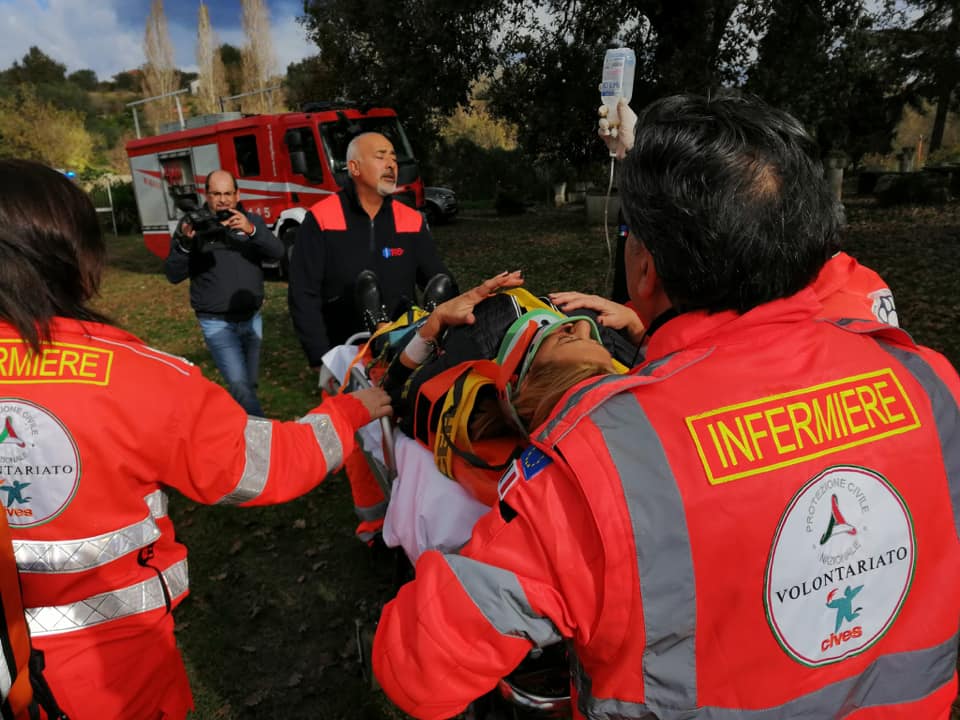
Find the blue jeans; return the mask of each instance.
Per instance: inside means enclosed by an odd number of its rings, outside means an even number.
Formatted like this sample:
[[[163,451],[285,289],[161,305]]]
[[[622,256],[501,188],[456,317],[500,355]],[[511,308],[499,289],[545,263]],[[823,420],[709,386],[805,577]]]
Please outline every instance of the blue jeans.
[[[227,383],[229,392],[250,415],[263,417],[263,411],[256,394],[259,365],[260,348],[262,339],[262,318],[259,310],[253,317],[244,321],[229,321],[220,316],[207,314],[198,314],[198,321],[207,346],[217,367]]]

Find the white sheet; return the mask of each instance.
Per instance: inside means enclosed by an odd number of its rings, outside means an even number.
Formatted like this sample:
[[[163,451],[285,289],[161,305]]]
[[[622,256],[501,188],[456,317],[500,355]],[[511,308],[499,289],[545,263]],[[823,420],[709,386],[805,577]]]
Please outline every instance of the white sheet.
[[[450,551],[458,549],[469,539],[475,522],[491,508],[476,500],[457,483],[444,476],[435,466],[432,453],[414,440],[398,431],[394,433],[397,468],[397,477],[394,481],[383,529],[383,539],[389,547],[402,547],[412,563],[427,549]],[[356,346],[336,346],[323,356],[323,365],[341,382],[357,352]],[[364,448],[383,460],[382,433],[378,422],[372,422],[359,431]]]
[[[432,453],[416,441],[399,432],[394,435],[398,469],[386,515],[383,531],[384,542],[391,547],[402,546],[412,563],[428,548],[454,552],[469,540],[475,522],[490,510],[488,506],[475,500],[462,486],[440,473],[435,466]]]

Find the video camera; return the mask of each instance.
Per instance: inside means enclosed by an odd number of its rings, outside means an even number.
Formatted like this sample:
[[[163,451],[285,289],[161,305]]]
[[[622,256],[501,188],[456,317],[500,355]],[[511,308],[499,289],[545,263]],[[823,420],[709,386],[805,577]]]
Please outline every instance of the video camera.
[[[195,233],[192,242],[193,248],[202,251],[216,245],[225,246],[229,245],[230,235],[227,228],[220,223],[233,216],[230,210],[222,210],[215,213],[200,203],[199,195],[194,185],[169,185],[169,191],[176,207],[184,214],[181,223],[188,223]]]

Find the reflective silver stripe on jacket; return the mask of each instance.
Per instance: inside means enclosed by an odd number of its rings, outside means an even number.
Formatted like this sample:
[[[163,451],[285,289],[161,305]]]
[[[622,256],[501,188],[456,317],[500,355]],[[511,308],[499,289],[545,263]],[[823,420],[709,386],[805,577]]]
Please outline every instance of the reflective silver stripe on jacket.
[[[83,571],[106,564],[155,542],[162,535],[154,520],[167,516],[167,497],[163,491],[158,490],[144,497],[150,514],[143,520],[118,530],[88,538],[53,541],[13,540],[13,546],[19,571],[26,573],[67,573]]]
[[[245,451],[245,463],[243,472],[237,486],[229,493],[216,502],[218,504],[239,504],[258,497],[266,486],[270,463],[273,422],[262,418],[249,417],[244,431]]]
[[[697,705],[696,660],[696,610],[694,570],[685,510],[678,486],[657,433],[633,393],[625,393],[613,397],[591,413],[591,419],[601,432],[622,484],[633,531],[639,577],[643,595],[643,612],[647,640],[642,663],[647,705],[658,713],[670,708],[694,709]]]
[[[479,562],[473,559],[448,553],[444,558],[464,589],[487,620],[503,635],[526,638],[540,647],[559,642],[562,638],[550,619],[537,614],[530,605],[517,577],[509,571]]]
[[[960,410],[946,385],[923,358],[915,353],[881,343],[881,347],[902,363],[924,389],[930,400],[937,430],[945,472],[947,476],[956,531],[960,539]]]
[[[142,582],[120,589],[99,594],[74,603],[59,606],[28,608],[25,612],[32,636],[40,636],[66,633],[84,629],[114,620],[166,607],[166,601],[160,577],[154,576]],[[187,560],[183,559],[164,570],[162,574],[172,601],[188,590],[188,577]]]
[[[753,710],[713,707],[702,707],[694,710],[658,709],[654,712],[649,705],[593,697],[591,692],[592,683],[578,664],[573,663],[573,681],[578,690],[580,710],[591,720],[741,720],[795,720],[799,718],[845,717],[860,708],[915,702],[921,700],[950,682],[956,662],[959,636],[955,635],[939,645],[921,650],[883,655],[878,658],[859,675],[833,683],[813,692],[776,707]]]
[[[315,413],[302,418],[297,422],[310,425],[313,430],[316,441],[324,456],[328,473],[337,469],[343,463],[343,446],[340,438],[337,433],[333,422],[327,414]]]

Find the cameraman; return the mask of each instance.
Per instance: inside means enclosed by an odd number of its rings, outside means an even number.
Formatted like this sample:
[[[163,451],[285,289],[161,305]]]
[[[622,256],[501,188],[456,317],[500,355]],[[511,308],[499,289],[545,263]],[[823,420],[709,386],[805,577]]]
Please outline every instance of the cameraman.
[[[244,211],[240,204],[236,179],[226,170],[216,170],[207,176],[205,209],[217,216],[204,218],[204,209],[190,213],[182,220],[171,241],[171,248],[165,263],[165,275],[170,282],[178,283],[189,277],[191,305],[197,315],[202,333],[216,365],[227,383],[229,392],[250,415],[264,416],[256,392],[262,331],[261,307],[264,297],[262,259],[279,259],[283,253],[283,246],[258,215]]]

